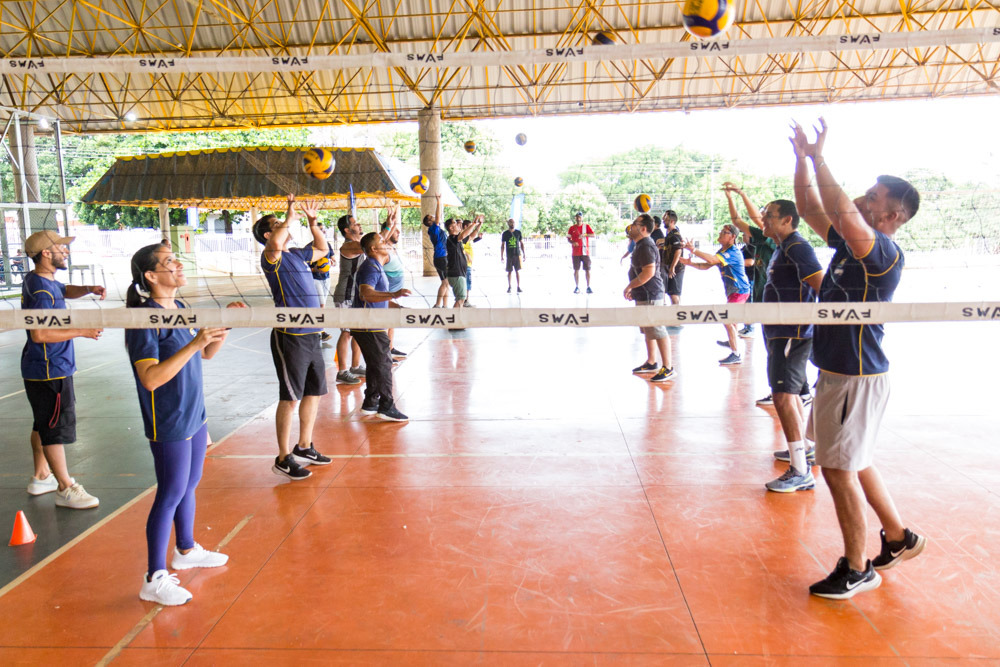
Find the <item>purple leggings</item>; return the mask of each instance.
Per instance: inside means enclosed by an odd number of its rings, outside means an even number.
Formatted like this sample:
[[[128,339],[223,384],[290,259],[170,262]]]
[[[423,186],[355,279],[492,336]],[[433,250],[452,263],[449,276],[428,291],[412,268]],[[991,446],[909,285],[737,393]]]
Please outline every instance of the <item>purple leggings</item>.
[[[153,503],[146,523],[146,534],[148,550],[148,575],[166,568],[166,557],[172,522],[176,531],[176,545],[178,549],[188,549],[194,546],[193,530],[195,511],[195,490],[201,478],[208,440],[207,423],[191,439],[169,442],[150,442],[158,485]]]

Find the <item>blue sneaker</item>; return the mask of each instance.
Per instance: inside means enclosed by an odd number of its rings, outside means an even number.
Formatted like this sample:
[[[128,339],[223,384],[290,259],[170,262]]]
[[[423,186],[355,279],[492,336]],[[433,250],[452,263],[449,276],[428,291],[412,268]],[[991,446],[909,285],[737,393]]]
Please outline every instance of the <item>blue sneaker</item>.
[[[720,365],[737,365],[742,363],[742,359],[740,355],[732,351],[729,356],[719,361]]]
[[[773,455],[776,460],[784,462],[790,462],[790,454],[788,450],[784,450],[773,452]],[[811,447],[806,449],[807,464],[811,466],[816,466],[815,447]]]
[[[589,294],[593,294],[593,290],[588,286],[586,289],[586,293]]]
[[[765,484],[766,490],[782,493],[791,493],[797,491],[814,489],[815,485],[815,480],[810,470],[804,474],[800,474],[791,466],[780,477]]]

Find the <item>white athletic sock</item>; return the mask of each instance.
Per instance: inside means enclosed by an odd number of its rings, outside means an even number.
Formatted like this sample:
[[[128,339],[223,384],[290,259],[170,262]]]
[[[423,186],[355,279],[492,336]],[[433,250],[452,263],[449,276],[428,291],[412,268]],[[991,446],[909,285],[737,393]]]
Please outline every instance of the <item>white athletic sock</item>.
[[[806,453],[805,442],[801,440],[799,441],[789,442],[790,462],[792,467],[800,474],[805,474],[809,469],[806,458]]]

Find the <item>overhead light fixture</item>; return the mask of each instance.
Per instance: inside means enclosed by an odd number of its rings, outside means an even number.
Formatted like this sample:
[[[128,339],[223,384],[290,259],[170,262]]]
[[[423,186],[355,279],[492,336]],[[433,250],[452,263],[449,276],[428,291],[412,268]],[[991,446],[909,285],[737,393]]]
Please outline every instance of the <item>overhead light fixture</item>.
[[[49,119],[44,117],[40,117],[37,123],[37,127],[42,130],[46,130],[50,129],[51,125]]]
[[[125,114],[124,119],[129,122],[133,122],[137,120],[138,116],[134,111],[130,111]]]

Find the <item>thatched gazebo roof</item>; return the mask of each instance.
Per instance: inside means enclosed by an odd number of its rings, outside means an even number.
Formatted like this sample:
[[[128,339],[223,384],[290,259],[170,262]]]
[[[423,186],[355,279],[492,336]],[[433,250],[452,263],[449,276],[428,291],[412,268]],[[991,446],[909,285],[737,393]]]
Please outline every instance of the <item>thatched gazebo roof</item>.
[[[192,207],[241,210],[279,210],[285,207],[287,193],[293,193],[300,199],[320,199],[322,208],[349,208],[350,191],[353,187],[356,208],[381,208],[393,201],[404,207],[420,207],[420,197],[409,189],[409,178],[417,173],[398,162],[384,157],[371,148],[328,148],[334,153],[336,164],[333,174],[325,180],[314,179],[303,171],[303,155],[310,147],[237,147],[121,157],[82,198],[83,203],[154,207],[165,202],[172,208]],[[444,203],[450,206],[462,206],[460,201],[443,181],[441,186]]]

